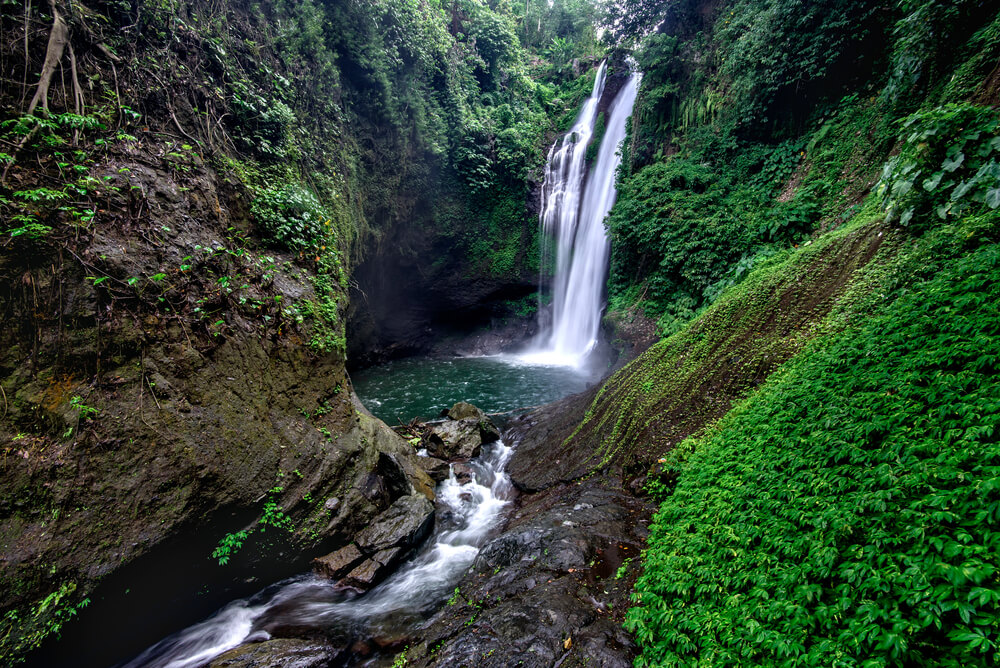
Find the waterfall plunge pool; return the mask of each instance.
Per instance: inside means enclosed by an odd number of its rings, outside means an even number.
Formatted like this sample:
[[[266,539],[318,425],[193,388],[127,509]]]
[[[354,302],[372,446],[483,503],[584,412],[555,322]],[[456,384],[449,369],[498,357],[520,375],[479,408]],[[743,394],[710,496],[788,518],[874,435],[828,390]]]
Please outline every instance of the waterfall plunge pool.
[[[500,356],[435,359],[418,357],[397,360],[356,372],[352,376],[354,387],[363,404],[377,417],[390,424],[405,423],[414,418],[426,420],[439,418],[441,411],[460,401],[468,401],[488,413],[500,413],[544,404],[584,390],[600,379],[604,370],[548,363],[543,359],[526,356],[504,355]]]
[[[197,668],[239,644],[268,639],[276,629],[293,628],[348,644],[356,640],[369,647],[368,639],[402,637],[420,626],[444,601],[472,562],[511,499],[512,486],[504,470],[513,450],[501,441],[484,447],[482,455],[471,462],[473,480],[461,484],[453,474],[437,488],[437,517],[434,534],[394,575],[370,592],[357,596],[336,591],[329,581],[307,572],[270,585],[251,596],[229,602],[210,616],[155,643],[126,664],[125,668]],[[604,370],[596,357],[589,366],[562,366],[555,360],[527,355],[439,359],[406,358],[355,373],[353,379],[358,396],[375,415],[390,423],[416,418],[436,418],[442,409],[464,399],[493,414],[546,403],[583,390],[600,379]],[[346,665],[356,665],[365,661],[351,651],[339,658]],[[378,658],[377,642],[368,649]]]

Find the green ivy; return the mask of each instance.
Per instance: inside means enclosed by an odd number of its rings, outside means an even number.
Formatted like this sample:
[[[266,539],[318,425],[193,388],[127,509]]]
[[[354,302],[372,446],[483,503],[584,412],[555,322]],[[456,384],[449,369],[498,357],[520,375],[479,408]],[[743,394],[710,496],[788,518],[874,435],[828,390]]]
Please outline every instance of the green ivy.
[[[276,243],[292,250],[299,250],[315,247],[327,234],[326,226],[330,219],[323,210],[318,199],[314,193],[299,182],[293,182],[279,187],[260,191],[252,202],[251,213],[266,234]]]
[[[627,625],[643,648],[636,665],[917,666],[988,666],[1000,662],[1000,533],[994,530],[1000,520],[1000,246],[992,242],[961,258],[940,245],[928,280],[897,292],[899,298],[852,329],[811,347],[703,438],[687,442],[682,450],[694,450],[680,466],[677,486],[657,512]],[[1000,219],[993,215],[966,227],[1000,231]]]

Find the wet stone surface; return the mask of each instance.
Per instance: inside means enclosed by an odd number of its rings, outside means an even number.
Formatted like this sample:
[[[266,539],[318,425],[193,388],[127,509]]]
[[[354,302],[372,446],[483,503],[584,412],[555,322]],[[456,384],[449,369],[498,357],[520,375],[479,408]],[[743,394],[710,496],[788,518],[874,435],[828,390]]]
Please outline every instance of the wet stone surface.
[[[469,574],[459,583],[459,595],[425,624],[420,638],[411,638],[407,659],[416,666],[570,666],[575,665],[630,666],[636,650],[621,626],[639,564],[629,561],[622,570],[623,561],[637,555],[645,541],[650,508],[647,503],[622,490],[617,479],[596,477],[579,484],[561,485],[540,493],[522,496],[503,531],[482,548]]]
[[[320,641],[297,639],[276,639],[263,642],[240,646],[218,657],[210,663],[209,668],[324,668],[330,665],[341,652],[337,649]]]

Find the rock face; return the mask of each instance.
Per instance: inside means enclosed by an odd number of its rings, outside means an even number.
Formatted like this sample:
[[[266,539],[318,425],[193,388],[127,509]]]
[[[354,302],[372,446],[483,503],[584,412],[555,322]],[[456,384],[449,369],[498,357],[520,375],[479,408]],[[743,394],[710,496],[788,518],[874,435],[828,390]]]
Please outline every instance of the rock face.
[[[509,301],[523,298],[538,290],[538,275],[522,265],[505,276],[484,275],[479,268],[468,267],[451,241],[434,248],[433,226],[415,224],[408,230],[396,228],[378,245],[378,249],[357,267],[353,275],[359,287],[352,291],[347,334],[349,360],[361,368],[391,359],[433,351],[455,353],[477,329],[498,330],[506,320],[514,321],[507,336],[486,337],[473,350],[495,352],[533,334],[535,330],[533,318],[519,318],[510,308]],[[536,228],[537,215],[527,212],[528,206],[538,206],[534,197],[526,200],[522,247],[527,248]],[[427,257],[437,257],[441,262],[427,263]],[[470,279],[470,273],[481,274]]]
[[[203,546],[186,575],[173,583],[171,595],[188,587],[192,596],[210,579],[222,587],[246,580],[253,571],[294,568],[292,556],[325,543],[346,542],[401,497],[417,492],[432,497],[434,483],[422,470],[412,447],[355,403],[341,352],[318,353],[282,313],[280,304],[305,303],[316,297],[310,268],[265,270],[254,255],[232,240],[234,233],[253,234],[246,217],[247,195],[202,164],[180,174],[161,169],[149,155],[118,156],[93,168],[93,177],[118,177],[150,229],[97,224],[74,251],[83,264],[68,260],[56,271],[26,265],[18,253],[0,253],[0,277],[31,281],[40,296],[37,307],[15,295],[3,296],[8,322],[33,321],[33,329],[0,327],[0,382],[7,400],[0,421],[0,441],[12,444],[0,476],[0,575],[0,610],[17,610],[25,637],[48,628],[51,616],[93,594],[95,586],[118,587],[108,577],[181,543]],[[221,574],[209,556],[224,535],[254,528],[268,502],[290,518],[295,533],[283,532],[281,549],[254,552],[249,542]],[[144,303],[127,278],[153,276],[167,267],[178,287]],[[24,652],[15,632],[0,639],[0,656]],[[156,606],[169,615],[171,604],[152,594],[145,602],[132,593],[130,606]],[[239,300],[218,287],[220,276],[246,287]],[[292,267],[295,257],[274,252],[273,266]],[[84,628],[91,608],[80,609],[74,628]],[[103,599],[114,598],[129,586],[99,592]],[[102,286],[84,278],[93,274],[104,276]],[[217,314],[199,322],[194,310]],[[51,315],[32,321],[33,308]],[[42,604],[55,594],[60,606]],[[105,664],[125,658],[107,655]]]
[[[565,441],[580,423],[598,390],[597,387],[541,407],[527,414],[515,417],[508,426],[509,435],[518,445],[507,469],[513,483],[522,491],[534,492],[549,488],[558,483],[572,480],[585,474],[594,465],[590,460],[591,450],[580,445],[579,441]]]

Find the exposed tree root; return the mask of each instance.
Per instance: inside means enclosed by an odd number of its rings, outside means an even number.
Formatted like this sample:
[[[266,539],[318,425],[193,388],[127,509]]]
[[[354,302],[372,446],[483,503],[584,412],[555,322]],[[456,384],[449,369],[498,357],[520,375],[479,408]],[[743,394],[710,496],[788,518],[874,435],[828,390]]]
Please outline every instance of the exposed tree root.
[[[32,115],[40,103],[42,108],[48,111],[48,94],[53,74],[62,59],[64,52],[69,41],[69,28],[58,9],[54,0],[50,0],[50,7],[53,14],[53,24],[50,32],[46,55],[36,91],[27,109],[27,115]]]

